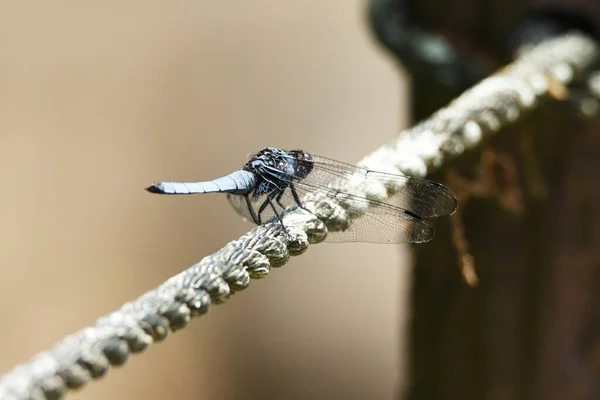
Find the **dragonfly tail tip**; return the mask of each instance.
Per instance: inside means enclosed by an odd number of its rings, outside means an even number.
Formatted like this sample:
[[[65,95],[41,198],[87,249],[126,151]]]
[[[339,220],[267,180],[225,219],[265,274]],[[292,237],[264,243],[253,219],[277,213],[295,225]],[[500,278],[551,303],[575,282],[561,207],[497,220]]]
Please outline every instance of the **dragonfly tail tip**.
[[[145,188],[145,190],[151,193],[157,193],[161,194],[164,193],[164,189],[163,191],[162,186],[160,183],[154,183],[149,186]]]

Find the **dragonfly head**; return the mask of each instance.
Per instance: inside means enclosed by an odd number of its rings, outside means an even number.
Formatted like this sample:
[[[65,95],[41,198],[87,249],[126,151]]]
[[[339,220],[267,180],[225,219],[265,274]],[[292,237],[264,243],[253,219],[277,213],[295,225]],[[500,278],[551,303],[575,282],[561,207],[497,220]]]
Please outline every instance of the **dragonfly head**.
[[[294,162],[295,176],[301,179],[305,178],[313,170],[314,162],[313,157],[309,154],[301,150],[292,150],[287,153],[294,158]]]

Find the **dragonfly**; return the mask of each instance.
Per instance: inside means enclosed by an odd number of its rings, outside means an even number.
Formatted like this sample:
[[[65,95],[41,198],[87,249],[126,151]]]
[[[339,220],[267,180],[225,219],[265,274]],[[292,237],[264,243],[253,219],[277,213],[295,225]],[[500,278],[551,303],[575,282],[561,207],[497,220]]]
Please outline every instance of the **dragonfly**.
[[[146,188],[148,192],[167,195],[185,195],[209,193],[226,193],[232,205],[241,216],[259,225],[276,217],[284,227],[282,217],[284,211],[294,206],[313,212],[315,208],[309,209],[306,199],[321,200],[349,204],[360,210],[342,230],[330,230],[325,241],[334,242],[419,243],[430,241],[434,235],[434,230],[426,220],[435,217],[452,215],[458,208],[458,202],[455,194],[443,184],[421,178],[375,171],[298,150],[283,150],[278,148],[268,147],[253,154],[242,168],[230,174],[210,181],[192,182],[156,182]]]

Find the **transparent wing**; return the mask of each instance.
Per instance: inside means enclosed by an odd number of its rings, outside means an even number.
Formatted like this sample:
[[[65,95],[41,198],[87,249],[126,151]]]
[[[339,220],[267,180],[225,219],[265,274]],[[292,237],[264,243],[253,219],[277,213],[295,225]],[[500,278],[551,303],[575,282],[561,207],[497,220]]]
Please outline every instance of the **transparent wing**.
[[[389,204],[342,192],[321,190],[315,195],[314,187],[299,182],[293,185],[302,199],[322,197],[332,200],[334,204],[341,203],[351,203],[354,209],[363,211],[355,214],[347,226],[339,227],[328,225],[329,232],[326,239],[327,242],[360,242],[383,243],[418,243],[430,241],[434,236],[434,230],[426,221],[407,213],[403,209],[389,205]],[[290,203],[294,200],[290,191],[286,189],[285,196]]]
[[[330,199],[333,203],[350,206],[352,220],[349,225],[331,228],[327,240],[331,242],[346,242],[351,241],[385,243],[424,242],[433,238],[435,232],[422,218],[450,215],[457,210],[457,198],[447,187],[435,182],[406,176],[372,171],[352,165],[313,155],[312,170],[305,178],[291,175],[288,182],[292,184],[301,199]],[[283,192],[280,202],[284,208],[295,203],[290,189],[288,189]]]
[[[428,218],[448,215],[452,215],[458,208],[458,202],[454,193],[445,186],[439,183],[419,178],[374,171],[323,157],[313,155],[314,163],[313,171],[301,182],[305,185],[317,188],[327,187],[366,197],[371,200],[377,201],[412,212],[422,218]]]
[[[352,220],[349,225],[337,229],[329,225],[329,232],[326,239],[327,242],[360,242],[383,243],[419,243],[431,240],[434,235],[433,229],[424,221],[414,217],[397,208],[391,207],[383,203],[374,203],[364,198],[349,196],[345,194],[345,201],[353,201],[355,206],[362,205],[370,207],[368,212]],[[253,221],[244,196],[230,195],[228,198],[238,213],[248,220]],[[299,183],[294,186],[301,199],[312,198],[319,194],[331,200],[337,200],[333,192],[325,196],[321,190],[316,194],[314,188]],[[275,207],[280,215],[286,209],[297,204],[291,192],[288,188],[283,193],[279,201],[273,200]],[[264,208],[261,217],[263,223],[268,221],[275,216],[274,208],[269,205]],[[250,205],[257,212],[267,199],[265,195],[250,200]]]

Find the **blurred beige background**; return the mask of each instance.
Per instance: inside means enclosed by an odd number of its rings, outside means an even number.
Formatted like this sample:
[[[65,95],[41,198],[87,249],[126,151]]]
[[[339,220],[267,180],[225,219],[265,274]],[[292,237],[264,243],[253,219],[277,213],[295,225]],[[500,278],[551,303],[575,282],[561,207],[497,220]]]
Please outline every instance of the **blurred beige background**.
[[[165,280],[251,228],[236,215],[222,195],[171,198],[148,195],[142,188],[153,180],[198,180],[218,177],[242,166],[248,154],[265,146],[299,148],[352,163],[396,135],[404,118],[400,77],[395,64],[376,47],[365,23],[363,0],[341,0],[290,2],[271,0],[209,2],[204,0],[167,2],[130,0],[96,2],[7,0],[0,3],[0,172],[2,180],[0,247],[0,371],[7,370]],[[391,399],[402,386],[402,355],[409,266],[400,246],[357,244],[319,244],[238,295],[159,344],[69,398],[86,399],[255,399]]]

